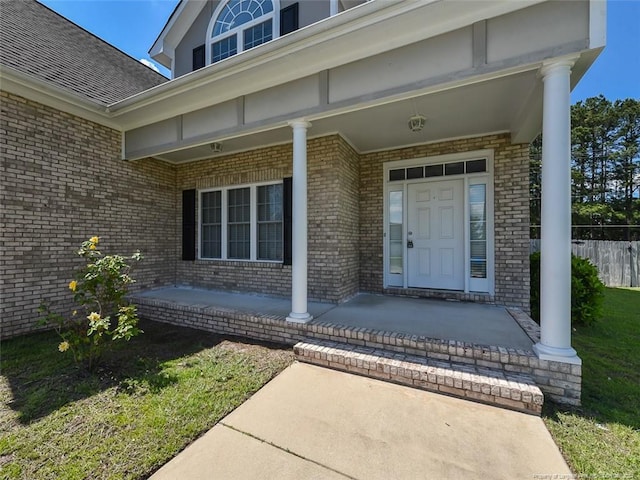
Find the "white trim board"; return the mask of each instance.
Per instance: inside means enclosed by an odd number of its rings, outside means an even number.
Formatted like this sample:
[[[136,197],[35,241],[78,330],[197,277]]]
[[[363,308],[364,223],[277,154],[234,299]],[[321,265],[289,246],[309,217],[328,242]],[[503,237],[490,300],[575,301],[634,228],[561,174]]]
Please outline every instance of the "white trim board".
[[[394,191],[403,191],[403,241],[406,245],[407,233],[408,188],[409,184],[445,181],[455,179],[464,179],[463,207],[464,213],[463,218],[465,267],[464,293],[487,293],[495,296],[495,250],[494,227],[494,151],[490,149],[474,151],[388,162],[383,165],[383,234],[382,238],[383,246],[383,288],[395,288],[408,289],[408,268],[406,246],[403,250],[403,262],[402,285],[390,284],[389,259],[389,192]],[[486,213],[487,223],[486,227],[487,245],[487,276],[485,280],[472,279],[470,275],[470,247],[469,224],[470,220],[469,197],[469,186],[477,183],[486,184]],[[389,170],[415,166],[481,159],[487,159],[487,168],[485,172],[397,181],[389,182]]]

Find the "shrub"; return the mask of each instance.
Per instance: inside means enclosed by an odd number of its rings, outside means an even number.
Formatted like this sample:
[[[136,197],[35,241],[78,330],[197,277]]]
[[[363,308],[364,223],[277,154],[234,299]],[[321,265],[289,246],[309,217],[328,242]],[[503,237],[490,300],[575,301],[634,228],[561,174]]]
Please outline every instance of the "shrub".
[[[131,268],[124,257],[117,255],[103,255],[98,249],[99,237],[95,236],[82,243],[77,253],[86,260],[86,265],[78,271],[68,286],[78,307],[66,316],[51,311],[45,303],[41,305],[40,310],[45,316],[41,320],[41,324],[52,324],[62,341],[58,346],[60,352],[71,351],[76,362],[85,362],[88,369],[93,369],[105,349],[110,347],[114,341],[127,340],[143,332],[137,327],[138,319],[135,305],[129,305],[125,298],[129,285],[135,282],[129,274]],[[137,251],[129,258],[135,262],[143,258]]]
[[[572,255],[571,262],[571,317],[573,325],[590,325],[594,323],[601,317],[604,297],[604,286],[598,277],[598,270],[589,260]],[[532,318],[540,323],[540,252],[534,252],[530,257],[531,298],[530,303]]]

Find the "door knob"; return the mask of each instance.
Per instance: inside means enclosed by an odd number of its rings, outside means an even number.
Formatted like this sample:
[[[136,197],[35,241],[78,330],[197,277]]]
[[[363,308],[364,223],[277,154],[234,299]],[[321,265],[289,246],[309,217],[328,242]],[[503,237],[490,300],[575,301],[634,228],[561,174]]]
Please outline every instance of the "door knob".
[[[407,248],[413,248],[414,246],[414,245],[412,240],[408,240],[407,243]]]

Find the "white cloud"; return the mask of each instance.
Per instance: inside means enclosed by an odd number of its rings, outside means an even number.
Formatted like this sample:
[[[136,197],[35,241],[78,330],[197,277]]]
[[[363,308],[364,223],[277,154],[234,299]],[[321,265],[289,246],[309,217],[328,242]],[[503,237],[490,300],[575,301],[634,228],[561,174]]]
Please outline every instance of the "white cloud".
[[[140,59],[139,61],[143,64],[157,72],[160,73],[160,72],[157,66],[152,62],[146,59]]]

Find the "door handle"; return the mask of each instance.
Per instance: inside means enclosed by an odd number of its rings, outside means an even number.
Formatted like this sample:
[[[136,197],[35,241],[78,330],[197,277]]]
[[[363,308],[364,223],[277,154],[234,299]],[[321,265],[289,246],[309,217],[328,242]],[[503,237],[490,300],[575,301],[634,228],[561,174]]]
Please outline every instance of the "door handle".
[[[408,240],[407,243],[407,248],[414,248],[414,245],[412,240]]]

